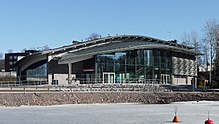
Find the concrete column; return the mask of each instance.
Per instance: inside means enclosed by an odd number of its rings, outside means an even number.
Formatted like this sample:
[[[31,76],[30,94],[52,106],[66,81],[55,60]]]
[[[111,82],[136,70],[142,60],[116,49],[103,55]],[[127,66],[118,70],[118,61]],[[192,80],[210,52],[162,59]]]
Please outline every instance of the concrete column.
[[[15,69],[17,70],[16,75],[17,75],[16,84],[18,84],[20,87],[21,83],[20,85],[21,81],[21,71],[19,66]]]
[[[97,65],[98,67],[97,60],[97,56],[95,56],[95,75],[94,79],[95,77],[95,82],[93,83],[100,83],[98,82],[97,81],[97,77],[99,82],[100,78],[99,80],[99,76],[96,75],[98,75],[97,72]]]
[[[69,69],[68,76],[68,84],[71,84],[71,79],[72,81],[71,77],[72,79],[72,64],[70,63],[68,63],[68,71]]]

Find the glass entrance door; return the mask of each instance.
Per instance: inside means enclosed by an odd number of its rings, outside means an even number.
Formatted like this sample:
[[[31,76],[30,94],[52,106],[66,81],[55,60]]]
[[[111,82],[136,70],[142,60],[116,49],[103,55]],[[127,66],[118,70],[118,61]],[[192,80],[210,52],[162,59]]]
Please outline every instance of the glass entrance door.
[[[169,84],[170,79],[170,75],[166,74],[161,74],[161,83],[164,84]]]
[[[106,83],[111,84],[115,83],[115,73],[103,73],[103,83]]]

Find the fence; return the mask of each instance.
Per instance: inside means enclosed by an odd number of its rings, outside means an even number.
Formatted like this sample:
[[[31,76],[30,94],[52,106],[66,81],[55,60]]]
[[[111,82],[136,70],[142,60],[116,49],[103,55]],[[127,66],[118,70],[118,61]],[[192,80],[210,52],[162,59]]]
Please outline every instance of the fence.
[[[16,76],[16,72],[0,72],[0,77],[9,76],[17,77]]]
[[[123,79],[122,81],[114,78],[115,79],[105,79],[101,80],[97,78],[73,78],[69,80],[67,79],[69,78],[65,78],[65,80],[53,80],[50,82],[45,78],[28,78],[27,80],[23,80],[15,81],[15,79],[11,81],[6,80],[1,81],[0,79],[0,87],[4,85],[19,85],[17,86],[26,85],[44,85],[48,84],[53,85],[59,85],[76,84],[164,84],[159,81],[161,80],[155,79],[147,79],[131,78]]]
[[[0,87],[12,87],[27,86],[35,86],[33,85],[39,86],[44,85],[48,85],[48,81],[0,81]]]
[[[58,85],[17,85],[19,84],[9,85],[3,84],[2,86],[1,84],[0,91],[3,92],[9,92],[13,91],[18,92],[70,92],[85,91],[83,92],[89,91],[93,92],[106,91],[127,91],[146,92],[167,92],[172,91],[168,88],[166,88],[156,84],[84,84]]]
[[[114,77],[112,78],[108,77],[102,80],[97,81],[99,80],[96,78],[90,78],[92,77],[86,78],[77,78],[75,77],[68,81],[68,78],[64,81],[68,83],[65,83],[59,82],[55,80],[51,82],[47,82],[49,81],[44,77],[38,77],[31,77],[25,78],[29,80],[11,81],[0,81],[0,90],[3,91],[42,91],[46,92],[57,91],[65,92],[82,91],[133,91],[154,92],[159,92],[170,91],[170,89],[169,88],[165,88],[160,86],[160,80],[154,79],[130,78],[128,78],[118,79]]]

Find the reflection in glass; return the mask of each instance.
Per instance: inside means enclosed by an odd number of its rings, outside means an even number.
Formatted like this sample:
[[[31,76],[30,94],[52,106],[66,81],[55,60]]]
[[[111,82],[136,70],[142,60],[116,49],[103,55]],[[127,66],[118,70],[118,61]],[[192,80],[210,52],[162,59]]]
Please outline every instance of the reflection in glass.
[[[171,81],[170,75],[171,73],[171,53],[167,51],[161,50],[154,49],[150,50],[133,50],[129,51],[119,52],[108,54],[97,55],[96,58],[96,68],[97,73],[96,77],[98,77],[97,81],[101,82],[102,81],[103,73],[115,73],[115,83],[136,83],[143,82],[149,80],[155,80],[159,83],[163,82],[164,77],[160,76],[162,75],[166,75],[165,80],[166,78],[165,83],[170,83]]]

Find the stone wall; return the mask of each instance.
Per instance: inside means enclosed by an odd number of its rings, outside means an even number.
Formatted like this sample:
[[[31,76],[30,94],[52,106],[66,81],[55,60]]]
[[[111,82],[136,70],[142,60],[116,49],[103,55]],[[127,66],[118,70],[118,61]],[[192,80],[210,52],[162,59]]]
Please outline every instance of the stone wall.
[[[84,104],[103,103],[133,103],[154,104],[167,104],[172,102],[187,101],[197,101],[204,100],[215,101],[219,101],[219,93],[155,93],[133,92],[75,92],[73,93],[1,93],[0,96],[0,106],[16,106],[27,105],[31,106],[35,105],[40,106],[54,105],[69,104]]]

